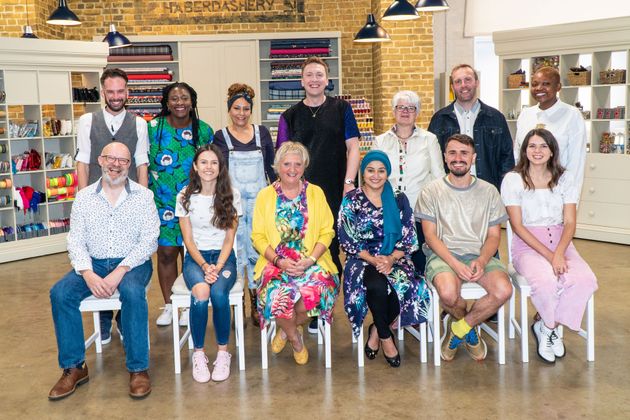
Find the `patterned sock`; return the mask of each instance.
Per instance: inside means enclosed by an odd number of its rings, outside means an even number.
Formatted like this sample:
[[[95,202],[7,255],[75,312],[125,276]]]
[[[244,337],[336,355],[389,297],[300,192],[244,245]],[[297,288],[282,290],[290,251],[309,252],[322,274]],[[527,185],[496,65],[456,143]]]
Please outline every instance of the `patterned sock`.
[[[465,320],[463,317],[461,320],[456,321],[451,324],[451,328],[453,332],[457,337],[462,338],[466,336],[467,334],[472,328]]]

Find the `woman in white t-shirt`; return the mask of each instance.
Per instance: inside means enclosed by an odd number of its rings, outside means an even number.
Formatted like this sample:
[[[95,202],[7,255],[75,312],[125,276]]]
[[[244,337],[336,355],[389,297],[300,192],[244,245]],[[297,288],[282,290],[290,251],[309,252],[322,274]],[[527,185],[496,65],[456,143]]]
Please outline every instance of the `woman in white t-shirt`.
[[[546,362],[551,363],[565,355],[565,348],[557,329],[561,323],[574,330],[579,330],[588,300],[597,288],[597,281],[593,272],[577,251],[572,242],[576,227],[576,210],[579,194],[576,183],[559,163],[559,149],[557,141],[549,131],[544,129],[533,129],[527,133],[520,149],[520,157],[514,171],[505,175],[501,188],[501,194],[506,207],[514,234],[512,242],[512,258],[515,269],[526,278],[531,286],[531,299],[538,312],[531,328],[538,342],[538,355]]]
[[[240,196],[238,190],[233,189],[223,155],[215,145],[206,145],[199,148],[194,156],[189,185],[179,192],[176,203],[176,216],[178,217],[186,250],[183,266],[183,274],[187,287],[191,290],[190,327],[195,350],[192,359],[192,369],[193,377],[197,382],[222,381],[229,377],[231,356],[227,350],[230,329],[231,315],[229,304],[229,293],[236,280],[236,261],[233,249],[234,240],[240,213]],[[213,371],[211,376],[208,367],[208,359],[204,351],[204,343],[208,317],[208,298],[212,302],[214,327],[218,349]]]

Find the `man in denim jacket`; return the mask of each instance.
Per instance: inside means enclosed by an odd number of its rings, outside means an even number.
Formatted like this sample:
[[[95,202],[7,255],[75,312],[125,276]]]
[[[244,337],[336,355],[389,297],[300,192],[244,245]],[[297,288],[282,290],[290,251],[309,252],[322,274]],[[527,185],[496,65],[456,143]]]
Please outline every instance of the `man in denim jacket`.
[[[450,77],[451,85],[456,98],[454,102],[436,112],[431,119],[428,130],[437,136],[443,153],[446,139],[457,133],[468,135],[474,139],[477,157],[471,169],[472,174],[492,184],[499,190],[503,176],[513,168],[515,164],[513,153],[513,141],[505,118],[502,113],[480,101],[477,96],[479,81],[476,71],[469,64],[461,64],[453,68]]]

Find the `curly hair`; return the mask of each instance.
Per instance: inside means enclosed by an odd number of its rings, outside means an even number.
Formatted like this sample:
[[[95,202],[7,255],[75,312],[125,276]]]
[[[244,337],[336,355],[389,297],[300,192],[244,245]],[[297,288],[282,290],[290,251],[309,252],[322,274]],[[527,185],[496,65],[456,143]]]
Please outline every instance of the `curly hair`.
[[[255,97],[255,93],[253,89],[253,88],[246,84],[242,83],[234,83],[228,87],[227,97],[230,98],[236,94],[239,93],[247,93],[248,96],[253,99]]]
[[[196,149],[199,143],[199,117],[197,107],[197,93],[191,86],[184,82],[174,82],[164,87],[162,91],[161,108],[160,113],[153,119],[159,119],[157,132],[158,146],[159,150],[161,150],[161,141],[158,140],[162,138],[163,130],[163,125],[166,118],[170,113],[168,106],[168,99],[172,90],[176,88],[181,88],[187,90],[190,95],[192,104],[190,112],[190,116],[192,123],[192,128],[193,144]]]
[[[547,163],[547,168],[551,173],[551,178],[548,184],[549,189],[553,189],[557,185],[560,178],[566,170],[559,162],[559,157],[560,153],[557,141],[551,132],[545,129],[537,128],[529,131],[525,137],[520,149],[518,162],[513,171],[520,174],[527,190],[534,190],[535,186],[529,174],[530,163],[527,157],[527,150],[530,140],[534,135],[542,138],[548,146],[551,153],[551,157]]]
[[[215,144],[207,144],[197,149],[193,159],[194,164],[191,168],[190,175],[190,181],[182,195],[182,206],[188,213],[190,209],[190,199],[193,194],[197,194],[201,192],[202,186],[201,179],[195,167],[201,154],[208,151],[214,153],[219,163],[219,172],[216,183],[213,206],[214,212],[213,216],[210,222],[214,227],[224,230],[234,227],[238,216],[233,204],[233,193],[229,174],[225,159],[221,150]]]

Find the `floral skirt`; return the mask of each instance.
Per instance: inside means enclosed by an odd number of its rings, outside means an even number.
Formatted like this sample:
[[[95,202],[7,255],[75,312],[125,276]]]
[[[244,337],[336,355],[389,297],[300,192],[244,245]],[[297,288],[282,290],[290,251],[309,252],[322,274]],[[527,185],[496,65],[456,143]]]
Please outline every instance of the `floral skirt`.
[[[317,264],[309,267],[303,275],[299,277],[290,276],[269,262],[262,271],[261,283],[258,289],[258,310],[260,315],[264,320],[261,324],[261,328],[267,325],[272,318],[284,318],[289,319],[294,316],[294,305],[301,298],[307,310],[307,314],[312,317],[320,316],[328,322],[332,323],[332,313],[339,289],[339,277],[329,273]]]

